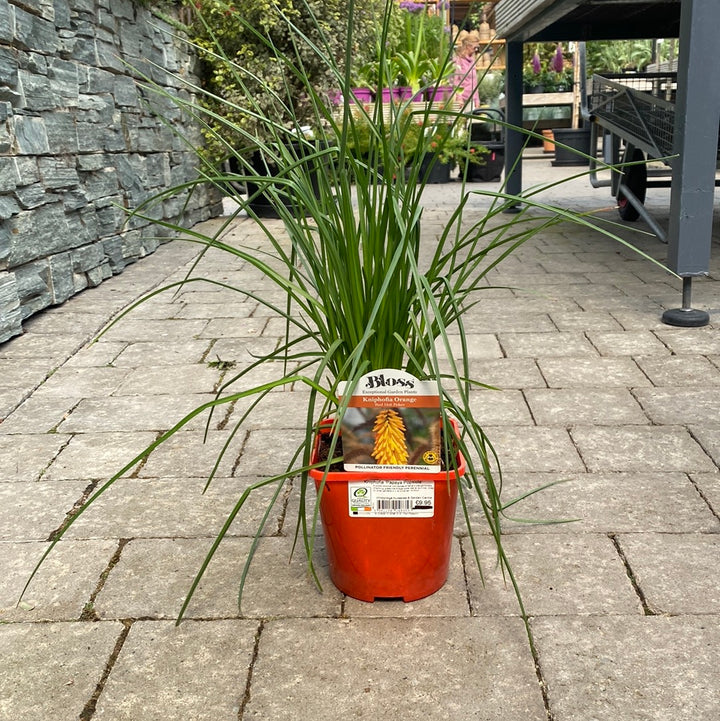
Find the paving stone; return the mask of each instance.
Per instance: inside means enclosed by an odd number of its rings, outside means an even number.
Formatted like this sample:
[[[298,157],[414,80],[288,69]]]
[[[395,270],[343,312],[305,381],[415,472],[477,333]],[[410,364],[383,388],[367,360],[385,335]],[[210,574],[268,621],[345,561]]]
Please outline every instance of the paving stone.
[[[639,288],[644,295],[647,295],[647,283],[643,283],[639,277],[629,269],[622,270],[623,266],[618,266],[617,257],[601,254],[600,257],[604,260],[607,265],[603,270],[589,269],[584,275],[593,285],[600,284],[606,284],[610,282],[626,294],[634,295]]]
[[[26,623],[0,624],[0,717],[7,719],[22,719],[26,721],[70,721],[78,718],[100,682],[104,668],[122,631],[122,624],[116,622],[98,623]]]
[[[60,453],[56,456],[43,475],[43,480],[106,479],[111,477],[152,442],[156,437],[156,433],[124,431],[126,432],[77,434],[72,436],[60,436],[68,439]],[[57,433],[48,437],[58,437]]]
[[[623,564],[611,540],[606,535],[585,533],[565,534],[518,534],[505,536],[503,546],[520,590],[526,612],[531,616],[622,614],[642,613],[641,604],[631,585]],[[473,616],[518,615],[519,606],[512,584],[497,566],[495,548],[486,541],[481,550],[484,584],[477,569],[468,564],[468,586]],[[468,542],[463,540],[467,557],[471,555]]]
[[[720,468],[720,423],[706,423],[703,425],[693,425],[689,427],[691,433],[704,450],[712,459],[717,467]]]
[[[121,319],[107,331],[104,336],[108,341],[127,341],[136,342],[140,341],[174,343],[183,343],[189,339],[208,336],[201,335],[208,324],[207,319],[172,319],[164,320],[142,319],[134,319],[131,315]]]
[[[556,484],[528,496],[507,510],[508,520],[502,524],[505,533],[632,533],[642,530],[652,532],[720,532],[720,524],[687,476],[681,472],[619,473],[566,474],[552,473],[506,473],[503,479],[503,502],[508,503],[548,484]],[[720,482],[715,474],[699,474],[711,484],[713,478],[720,489]],[[536,523],[513,523],[514,518]],[[482,520],[476,512],[478,523]]]
[[[548,273],[556,274],[561,273],[571,273],[596,274],[599,278],[608,277],[615,282],[614,274],[609,273],[610,268],[605,263],[598,261],[598,254],[580,253],[566,253],[559,252],[545,256],[541,263]]]
[[[180,431],[156,448],[139,469],[137,473],[138,477],[174,478],[208,478],[220,460],[215,475],[228,477],[232,475],[232,471],[242,450],[246,435],[245,430],[233,435],[228,431]]]
[[[292,461],[297,449],[304,438],[304,432],[299,430],[285,430],[280,433],[275,430],[256,429],[251,431],[245,444],[234,473],[235,477],[271,477],[285,472]],[[302,467],[301,457],[294,462],[296,467]]]
[[[233,721],[237,719],[247,682],[248,670],[253,652],[257,623],[253,621],[229,620],[210,623],[189,621],[178,626],[169,621],[136,621],[132,626],[97,704],[94,719],[165,721],[169,719],[191,719],[199,721]]]
[[[275,333],[265,331],[269,321],[267,317],[248,318],[239,319],[231,318],[212,318],[199,336],[203,338],[251,338],[264,335],[281,337],[284,332],[284,322],[282,327],[278,326]]]
[[[204,304],[196,302],[184,305],[182,309],[178,311],[176,317],[181,318],[211,318],[215,319],[222,318],[234,319],[237,323],[243,323],[245,319],[253,315],[257,307],[256,303],[243,298],[238,292],[228,297],[229,294],[224,294],[218,298],[218,302]]]
[[[122,352],[118,354],[112,362],[115,367],[130,367],[134,368],[147,367],[152,358],[152,367],[163,366],[174,366],[180,364],[200,363],[205,357],[210,347],[208,339],[192,340],[169,343],[149,341],[126,343]]]
[[[720,422],[720,387],[689,388],[675,387],[669,388],[637,389],[636,394],[638,400],[649,417],[653,422],[664,425],[685,424],[712,422],[716,423]]]
[[[666,329],[667,325],[662,322],[662,312],[651,312],[628,309],[614,308],[610,310],[612,316],[618,321],[625,331],[635,331],[658,330]]]
[[[487,307],[488,303],[483,301],[482,307],[484,311],[480,314],[468,314],[463,317],[463,323],[466,333],[495,333],[506,328],[510,327],[516,332],[543,332],[556,330],[547,313],[538,313],[536,309],[524,308],[515,306],[522,305],[514,302],[510,308],[507,302],[497,304],[497,312]]]
[[[196,395],[155,396],[119,396],[102,399],[82,399],[60,424],[57,430],[66,433],[137,431],[164,431],[172,427],[200,406],[215,399],[211,394],[194,394]],[[207,410],[191,420],[185,428],[189,430],[203,428],[207,418]]]
[[[510,390],[479,390],[471,393],[470,403],[473,419],[481,425],[531,425],[533,420],[522,392]]]
[[[176,394],[179,387],[186,393],[210,393],[215,391],[223,376],[223,372],[206,364],[189,364],[187,365],[171,365],[155,367],[142,367],[128,372],[126,376],[116,389],[114,395],[120,396],[129,395],[159,395]]]
[[[544,428],[533,426],[492,426],[484,429],[500,460],[503,472],[522,471],[548,472],[553,471],[563,473],[585,471],[584,466],[566,430],[559,428]]]
[[[714,721],[720,702],[720,691],[717,684],[717,658],[720,651],[720,630],[715,622],[709,617],[622,616],[590,617],[537,618],[532,621],[541,672],[546,682],[551,714],[559,721],[651,721],[668,718],[678,721]]]
[[[587,336],[602,356],[639,356],[654,355],[658,357],[665,355],[670,355],[670,350],[650,331],[635,330],[620,332],[601,332],[589,331]]]
[[[646,315],[645,328],[651,322],[650,318],[656,319],[661,316],[663,309],[660,303],[643,296],[636,294],[629,296],[625,294],[617,286],[609,284],[602,286],[596,284],[588,285],[588,294],[576,293],[575,298],[580,307],[587,311],[607,311],[617,318],[619,314],[629,313],[633,315],[642,314]]]
[[[177,298],[177,303],[181,304],[181,307],[190,309],[196,307],[203,307],[208,308],[214,306],[223,306],[230,302],[234,302],[237,306],[248,304],[252,307],[255,302],[248,299],[243,300],[241,295],[233,291],[217,287],[213,287],[206,284],[195,283],[186,286],[178,291]],[[214,318],[214,314],[210,316]]]
[[[20,363],[15,359],[0,359],[0,390],[11,389],[18,392],[23,397],[42,383],[53,369],[52,365],[45,360],[37,360],[27,359]]]
[[[27,397],[27,392],[21,388],[15,389],[17,390],[0,389],[0,420],[2,420],[13,412]]]
[[[629,391],[623,388],[598,389],[585,387],[576,389],[528,389],[525,393],[534,420],[541,426],[554,425],[570,426],[580,424],[608,425],[645,424],[649,422],[647,417]]]
[[[497,285],[511,287],[517,292],[538,292],[554,301],[561,297],[567,298],[575,293],[582,294],[578,289],[582,286],[589,287],[587,280],[579,274],[565,275],[549,273],[538,266],[538,272],[532,272],[532,266],[528,272],[512,270],[508,268],[501,269],[496,276],[492,278],[492,282]]]
[[[75,312],[72,307],[66,307],[61,310],[56,308],[50,308],[41,313],[32,316],[25,321],[23,326],[26,333],[38,334],[59,335],[73,334],[85,336],[97,333],[107,323],[107,314],[100,312],[93,312],[86,309],[81,312]]]
[[[7,434],[11,435],[26,433],[29,428],[36,434],[55,433],[60,424],[65,420],[80,401],[80,397],[56,397],[33,394],[24,401],[7,416],[0,426],[0,434]]]
[[[691,475],[691,480],[696,484],[710,508],[716,517],[720,518],[720,474],[716,473],[700,473]],[[691,531],[694,529],[687,529]]]
[[[670,328],[665,325],[664,330],[654,332],[663,343],[664,343],[675,353],[682,355],[715,355],[720,354],[720,338],[717,329],[710,327],[686,329],[682,328]]]
[[[63,362],[75,351],[82,342],[71,335],[60,336],[49,334],[29,334],[12,339],[12,342],[5,343],[0,346],[0,359],[22,360],[27,359],[36,362],[42,359],[53,368]]]
[[[67,368],[86,368],[106,366],[113,364],[118,355],[126,348],[128,344],[122,341],[110,342],[112,341],[102,341],[100,342],[92,342],[81,349],[67,360],[64,365]]]
[[[542,376],[534,359],[528,358],[499,358],[501,359],[471,360],[469,365],[470,377],[477,381],[499,389],[516,389],[538,387],[546,387],[546,383]]]
[[[603,330],[611,331],[622,330],[622,326],[612,316],[609,312],[597,311],[556,311],[551,314],[551,320],[561,332],[568,332],[590,330],[598,331]]]
[[[649,607],[654,613],[675,615],[684,614],[718,614],[720,607],[720,534],[695,534],[685,533],[669,534],[645,533],[619,535],[618,540],[627,559],[635,581],[641,590]]]
[[[34,542],[17,543],[7,542],[0,543],[0,573],[4,582],[0,588],[0,622],[78,620],[117,548],[117,541],[71,541],[61,540],[53,549],[41,565],[19,604],[21,594],[33,571],[49,544]]]
[[[508,333],[504,332],[499,334],[499,341],[507,357],[534,357],[538,358],[555,357],[597,356],[597,352],[581,333]]]
[[[284,378],[295,376],[297,369],[297,363],[291,361],[286,364],[281,360],[264,362],[247,372],[243,366],[256,361],[256,358],[250,359],[246,350],[245,357],[245,363],[240,362],[225,373],[219,388],[223,396],[250,391],[255,388],[262,388],[269,384],[276,384]],[[285,393],[290,390],[297,388],[301,391],[310,389],[300,381],[293,381],[289,383],[274,386],[270,393]],[[258,392],[247,397],[255,400],[258,396]],[[228,357],[219,356],[219,360],[227,361]],[[242,372],[241,378],[237,376]],[[212,352],[209,358],[213,357]]]
[[[604,389],[621,387],[630,388],[648,386],[650,383],[633,359],[620,357],[614,358],[580,357],[572,359],[571,363],[562,358],[538,358],[538,365],[542,374],[551,388],[587,388],[600,386]]]
[[[260,356],[268,355],[277,349],[280,343],[279,338],[260,337],[232,338],[224,337],[214,341],[207,356],[208,361],[216,360],[231,361],[236,362],[238,367],[252,363]]]
[[[297,719],[297,708],[302,708],[304,716],[321,721],[350,717],[362,719],[401,718],[406,721],[445,721],[467,717],[470,709],[481,709],[482,717],[488,721],[544,721],[546,715],[523,628],[519,619],[429,619],[311,619],[301,626],[289,619],[268,622],[263,630],[253,673],[250,700],[243,714],[245,721]],[[297,654],[312,660],[312,679],[322,678],[323,693],[318,693],[316,683],[296,667]],[[382,638],[394,638],[396,642],[388,645],[377,643]]]
[[[263,479],[255,478],[242,482],[237,479],[215,478],[205,492],[206,478],[179,478],[121,479],[99,497],[68,531],[67,538],[74,538],[214,537],[220,530],[247,486]],[[275,490],[275,485],[252,492],[229,531],[230,535],[254,536]],[[277,533],[284,517],[285,495],[290,491],[284,489],[268,519],[265,534]]]
[[[720,372],[708,359],[702,356],[685,355],[659,358],[653,357],[639,357],[634,360],[655,386],[668,386],[672,387],[685,386],[707,387],[720,385]]]
[[[578,274],[567,276],[560,274],[554,274],[555,284],[551,289],[546,286],[539,286],[543,294],[551,292],[555,297],[562,297],[574,302],[573,311],[578,309],[588,312],[597,312],[610,311],[618,304],[630,302],[613,281],[609,273],[605,283],[590,283],[584,275]]]
[[[74,505],[82,496],[88,485],[88,481],[55,483],[41,481],[34,483],[0,483],[0,540],[46,540],[63,522],[67,513],[71,511]]]
[[[503,354],[495,335],[487,333],[473,333],[466,336],[467,350],[466,356],[468,360],[481,359],[503,358]],[[450,335],[448,339],[449,341],[451,357],[457,359],[462,357],[463,353],[460,341],[458,335]],[[437,340],[436,345],[438,356],[441,360],[448,358],[448,353],[441,340]]]
[[[29,434],[18,436],[0,435],[0,481],[37,481],[61,450],[70,440],[72,436],[61,434]]]
[[[94,367],[72,368],[61,367],[47,380],[37,392],[38,396],[43,397],[90,398],[103,397],[117,391],[128,374],[129,370],[109,367]]]
[[[232,429],[237,422],[243,421],[243,428],[249,430],[271,430],[280,431],[280,437],[288,430],[294,434],[299,428],[303,428],[306,422],[310,395],[302,390],[302,384],[298,384],[301,390],[272,392],[265,396],[259,406],[245,419],[244,416],[254,399],[250,397],[243,398],[234,403],[224,423],[225,428]],[[316,412],[319,417],[322,406],[321,402],[316,408]]]
[[[173,295],[172,290],[142,302],[131,309],[126,317],[135,320],[141,319],[156,320],[162,320],[183,318],[183,312],[184,304],[180,298]],[[211,316],[203,316],[206,318]]]
[[[193,580],[211,546],[210,538],[198,539],[140,539],[129,542],[96,600],[96,611],[104,618],[146,617],[151,618],[176,618]],[[339,615],[342,595],[330,581],[321,540],[316,549],[315,565],[323,590],[319,592],[308,572],[301,542],[291,559],[292,538],[285,538],[265,538],[261,540],[247,578],[242,600],[242,615],[246,617],[310,617]],[[238,592],[245,561],[252,542],[252,538],[224,538],[195,593],[187,610],[188,618],[238,618]]]
[[[702,449],[691,437],[685,429],[675,426],[642,426],[604,427],[579,426],[572,429],[572,436],[583,459],[591,471],[623,471],[642,472],[655,471],[670,472],[674,471],[693,472],[715,470],[712,462]]]
[[[351,618],[413,618],[429,616],[434,617],[461,617],[470,615],[465,578],[465,574],[459,542],[456,538],[453,543],[447,582],[431,596],[411,602],[406,603],[401,600],[379,600],[369,603],[346,597],[344,604],[344,615]]]

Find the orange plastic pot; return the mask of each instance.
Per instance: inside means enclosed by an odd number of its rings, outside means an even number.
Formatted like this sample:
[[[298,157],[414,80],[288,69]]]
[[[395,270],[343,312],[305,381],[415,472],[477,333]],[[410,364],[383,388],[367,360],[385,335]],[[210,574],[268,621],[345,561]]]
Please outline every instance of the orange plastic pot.
[[[458,471],[444,471],[440,473],[386,473],[330,472],[325,474],[319,469],[309,471],[320,494],[320,513],[328,558],[330,576],[335,586],[348,596],[364,601],[372,602],[377,599],[399,599],[409,602],[431,595],[443,586],[448,576],[458,491],[457,481],[465,472],[465,459],[458,453],[457,463]],[[403,483],[423,482],[426,494],[433,490],[432,516],[420,517],[367,517],[352,514],[351,490],[361,485],[372,489],[372,484],[382,484],[381,488],[388,489],[388,483]],[[318,462],[316,441],[312,462]]]

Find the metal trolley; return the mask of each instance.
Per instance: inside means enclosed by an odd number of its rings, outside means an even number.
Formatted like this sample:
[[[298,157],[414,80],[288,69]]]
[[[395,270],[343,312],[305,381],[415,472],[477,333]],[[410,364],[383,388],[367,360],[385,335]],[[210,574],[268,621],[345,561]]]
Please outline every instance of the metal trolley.
[[[608,165],[624,165],[622,172],[613,169],[610,180],[600,180],[597,175],[597,161],[591,161],[590,179],[593,187],[611,186],[611,195],[617,198],[618,210],[622,219],[632,221],[641,217],[661,240],[666,241],[666,233],[644,208],[647,187],[670,187],[673,161],[673,141],[677,73],[597,74],[592,77],[592,84],[584,113],[591,121],[591,147],[597,147],[598,135],[603,134],[603,159]],[[647,159],[663,161],[661,167],[648,169]]]

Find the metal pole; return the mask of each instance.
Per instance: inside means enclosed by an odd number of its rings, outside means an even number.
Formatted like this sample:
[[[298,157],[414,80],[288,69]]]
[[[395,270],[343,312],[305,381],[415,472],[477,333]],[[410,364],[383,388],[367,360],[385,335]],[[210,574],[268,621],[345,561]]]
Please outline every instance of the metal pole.
[[[506,120],[509,125],[518,128],[508,127],[505,134],[505,162],[506,190],[508,194],[519,195],[522,191],[522,152],[524,140],[524,136],[520,129],[523,123],[523,85],[522,78],[523,52],[523,44],[519,42],[509,41],[506,48]],[[505,212],[517,212],[518,207],[510,208]]]
[[[707,325],[710,319],[707,312],[697,309],[692,308],[692,276],[683,277],[682,302],[682,308],[677,308],[668,310],[663,313],[662,320],[667,324],[675,326],[688,327],[701,327]]]
[[[720,23],[720,4],[715,0],[684,0],[681,5],[680,36],[674,132],[674,150],[678,157],[673,164],[669,231],[668,236],[668,266],[683,278],[683,308],[666,311],[662,320],[672,325],[700,326],[709,323],[709,315],[703,311],[693,311],[690,306],[691,277],[708,273],[711,244],[718,130],[720,119],[720,86],[708,80],[707,69],[716,52],[717,28]]]

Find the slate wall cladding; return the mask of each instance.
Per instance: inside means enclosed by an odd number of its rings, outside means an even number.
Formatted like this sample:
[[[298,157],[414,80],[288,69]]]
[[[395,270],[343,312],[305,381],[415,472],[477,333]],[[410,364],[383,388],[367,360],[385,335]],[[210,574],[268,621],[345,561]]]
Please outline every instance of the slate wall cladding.
[[[131,0],[0,0],[0,342],[22,332],[22,321],[48,305],[60,304],[77,292],[96,285],[157,248],[171,236],[156,225],[133,218],[129,223],[124,208],[135,208],[158,191],[197,177],[195,153],[160,119],[160,114],[195,144],[203,142],[198,129],[169,100],[140,89],[133,76],[133,67],[165,86],[168,93],[188,95],[180,77],[193,77],[194,60],[166,22]],[[171,198],[153,210],[153,217],[181,221],[188,226],[220,213],[220,197],[215,190],[203,187],[192,194],[187,205],[184,198]]]

